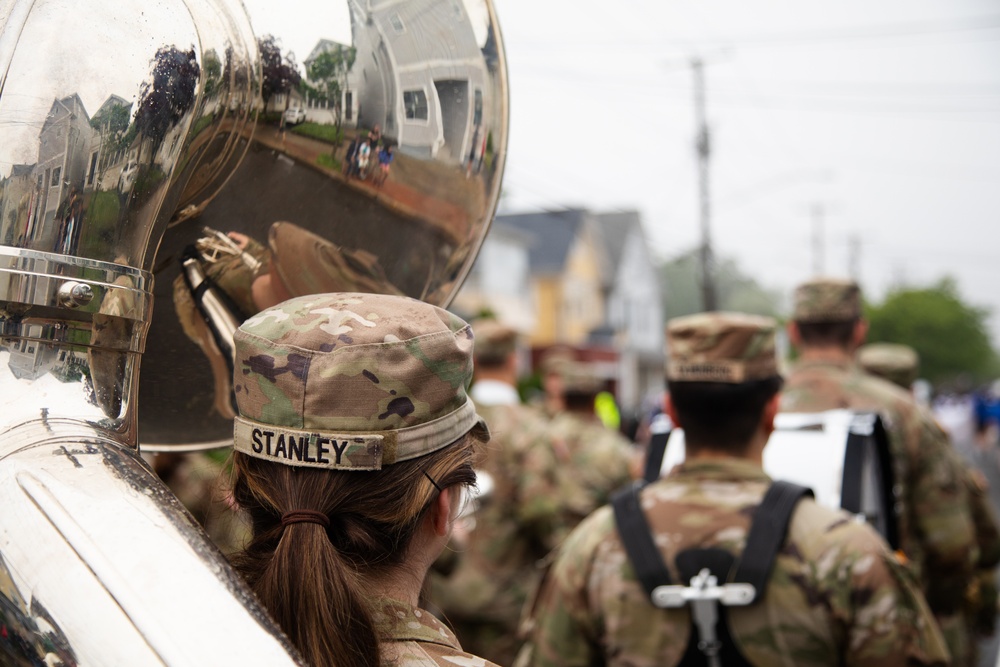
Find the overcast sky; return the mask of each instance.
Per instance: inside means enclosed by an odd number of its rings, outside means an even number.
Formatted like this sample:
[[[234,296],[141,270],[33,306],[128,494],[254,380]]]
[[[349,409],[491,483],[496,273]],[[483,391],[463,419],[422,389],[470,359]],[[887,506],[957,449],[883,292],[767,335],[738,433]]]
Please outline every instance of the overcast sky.
[[[597,211],[639,209],[656,254],[667,259],[700,243],[693,79],[690,58],[704,58],[708,120],[714,148],[709,171],[713,210],[711,232],[716,255],[734,258],[763,285],[787,291],[821,267],[826,274],[845,276],[851,271],[851,238],[857,237],[857,275],[869,296],[880,299],[892,284],[928,285],[946,274],[956,277],[966,301],[994,309],[993,336],[1000,343],[1000,53],[1000,4],[984,0],[902,0],[825,2],[718,0],[544,0],[495,0],[505,41],[511,82],[511,128],[503,210],[508,212],[581,205]],[[823,254],[814,252],[815,211],[822,209]]]

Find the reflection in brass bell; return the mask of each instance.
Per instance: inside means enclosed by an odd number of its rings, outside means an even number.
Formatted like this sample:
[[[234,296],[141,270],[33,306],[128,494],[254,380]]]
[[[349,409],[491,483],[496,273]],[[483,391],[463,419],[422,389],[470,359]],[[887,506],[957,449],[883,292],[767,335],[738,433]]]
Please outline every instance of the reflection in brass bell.
[[[16,3],[4,26],[0,63],[7,72],[0,97],[0,113],[6,121],[0,143],[0,241],[15,265],[23,254],[75,258],[102,267],[124,266],[152,273],[154,296],[145,344],[140,333],[116,344],[130,355],[144,349],[137,411],[123,412],[121,432],[136,433],[147,450],[216,446],[231,441],[228,369],[215,318],[189,310],[197,301],[175,288],[185,260],[201,270],[243,317],[281,299],[306,293],[354,290],[402,294],[447,306],[469,270],[495,211],[506,149],[507,89],[502,43],[490,0],[347,0],[298,3],[294,12],[267,0],[225,0],[172,0],[148,7],[133,20],[112,3],[82,5],[55,0]],[[102,312],[97,299],[77,308],[81,329],[91,327],[88,312]],[[239,248],[236,255],[219,252],[219,236],[214,229]],[[242,253],[255,259],[256,267],[231,258]],[[89,35],[85,40],[59,39],[66,34]],[[10,44],[33,44],[34,49],[11,49]],[[122,410],[136,399],[122,396]]]
[[[228,235],[239,244],[263,249],[260,268],[251,272],[241,262],[217,261],[206,270],[216,283],[228,289],[233,302],[245,304],[245,316],[292,296],[333,291],[365,291],[407,295],[444,306],[450,302],[470,267],[493,214],[498,194],[506,130],[505,76],[497,26],[490,6],[482,1],[416,0],[407,3],[361,2],[327,3],[306,22],[289,20],[288,12],[266,2],[246,2],[259,41],[263,98],[243,162],[221,190],[195,216],[175,222],[166,233],[157,258],[155,310],[140,387],[140,432],[144,448],[161,449],[200,443],[228,443],[231,437],[230,413],[220,392],[229,390],[228,366],[216,360],[206,364],[211,348],[182,335],[177,315],[185,316],[171,294],[183,249],[202,237],[205,225]],[[180,371],[183,383],[168,381]]]

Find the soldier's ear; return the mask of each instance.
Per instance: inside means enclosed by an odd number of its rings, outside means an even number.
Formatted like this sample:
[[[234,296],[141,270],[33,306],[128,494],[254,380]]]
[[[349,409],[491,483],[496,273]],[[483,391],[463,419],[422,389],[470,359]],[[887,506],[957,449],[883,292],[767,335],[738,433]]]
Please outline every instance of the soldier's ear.
[[[774,395],[765,405],[762,417],[761,428],[769,435],[773,432],[775,419],[780,407],[780,392]]]
[[[664,410],[676,428],[682,428],[682,425],[680,421],[675,407],[672,401],[669,393],[666,393],[664,399]]]
[[[799,347],[801,343],[801,335],[798,326],[794,320],[789,320],[786,325],[786,329],[789,340],[794,347]]]
[[[853,341],[855,349],[863,345],[866,339],[868,330],[868,324],[866,320],[862,319],[858,319],[855,323],[853,331]]]

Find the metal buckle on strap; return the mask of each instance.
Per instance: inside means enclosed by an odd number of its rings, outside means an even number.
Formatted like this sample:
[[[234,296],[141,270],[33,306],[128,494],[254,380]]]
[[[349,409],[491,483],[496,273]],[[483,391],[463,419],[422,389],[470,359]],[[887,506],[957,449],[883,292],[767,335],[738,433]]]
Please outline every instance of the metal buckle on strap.
[[[680,608],[690,603],[693,621],[698,632],[698,649],[705,655],[710,667],[717,667],[721,665],[719,655],[722,645],[715,632],[718,621],[718,606],[720,602],[725,606],[746,606],[754,601],[756,593],[754,586],[744,583],[730,583],[719,586],[717,577],[704,567],[698,574],[691,579],[690,586],[669,585],[656,587],[650,597],[654,605],[660,608]]]

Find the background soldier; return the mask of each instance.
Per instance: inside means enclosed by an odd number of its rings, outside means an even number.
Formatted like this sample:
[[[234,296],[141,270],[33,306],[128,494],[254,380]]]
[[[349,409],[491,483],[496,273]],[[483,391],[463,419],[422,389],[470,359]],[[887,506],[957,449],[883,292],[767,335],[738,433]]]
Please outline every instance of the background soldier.
[[[887,424],[901,509],[898,518],[902,555],[916,575],[943,632],[956,665],[962,664],[969,653],[967,632],[962,611],[966,589],[975,582],[974,571],[979,554],[963,469],[956,464],[953,450],[929,415],[918,407],[908,394],[890,383],[866,374],[854,363],[854,353],[865,339],[867,324],[862,320],[860,288],[852,281],[822,278],[800,285],[795,292],[793,320],[789,325],[789,337],[801,354],[789,377],[780,401],[783,412],[819,412],[832,409],[847,409],[878,412]]]
[[[980,471],[969,467],[952,447],[952,453],[957,465],[964,469],[966,483],[979,551],[975,580],[966,590],[965,610],[969,652],[964,664],[975,665],[978,659],[978,640],[984,636],[994,634],[997,617],[997,586],[995,569],[1000,561],[1000,535],[995,514],[988,498],[986,480]],[[909,392],[918,377],[919,356],[913,348],[905,345],[886,343],[872,343],[860,347],[857,356],[859,365],[867,372],[891,382]],[[943,428],[939,438],[949,438]],[[958,658],[952,657],[955,663],[962,664]]]
[[[678,555],[712,547],[741,558],[751,521],[771,482],[761,468],[763,449],[773,428],[781,384],[774,351],[774,320],[729,313],[710,313],[675,319],[668,326],[668,411],[672,420],[685,430],[687,461],[641,491],[641,506],[657,549],[677,582]],[[874,531],[837,510],[827,509],[804,497],[796,506],[762,598],[750,606],[718,609],[743,657],[754,665],[946,665],[947,652],[925,604],[906,573]],[[605,506],[576,528],[561,549],[533,610],[535,622],[531,641],[519,658],[519,665],[626,665],[679,664],[695,631],[689,610],[654,608],[624,550],[612,509]]]
[[[597,508],[608,502],[611,493],[630,482],[634,468],[632,461],[634,451],[631,442],[618,432],[608,429],[597,416],[594,408],[596,395],[603,389],[603,384],[586,362],[562,362],[561,368],[562,400],[565,410],[554,416],[550,425],[551,447],[558,462],[558,496],[563,518],[557,527],[556,544],[577,524]]]
[[[540,571],[536,564],[555,547],[555,538],[569,529],[557,529],[562,520],[557,482],[557,461],[552,448],[547,417],[538,409],[522,404],[517,391],[516,331],[492,319],[475,320],[474,381],[470,394],[479,413],[491,428],[492,439],[481,462],[476,465],[480,488],[487,493],[478,498],[472,528],[463,544],[456,544],[457,564],[446,577],[432,572],[428,596],[446,617],[465,649],[502,665],[511,665],[518,647],[517,628],[526,598],[535,587]]]

